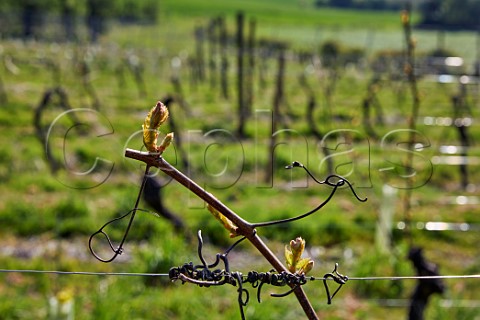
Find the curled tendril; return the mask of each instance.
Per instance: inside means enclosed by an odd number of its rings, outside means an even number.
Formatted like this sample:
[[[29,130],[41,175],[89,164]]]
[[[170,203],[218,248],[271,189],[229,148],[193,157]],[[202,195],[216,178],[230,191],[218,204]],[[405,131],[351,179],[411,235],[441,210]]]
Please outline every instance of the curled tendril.
[[[108,263],[114,260],[123,253],[123,246],[125,242],[131,228],[137,211],[149,211],[138,208],[140,200],[148,175],[150,167],[147,164],[144,175],[137,198],[135,203],[134,208],[127,213],[122,216],[113,219],[106,223],[98,230],[90,236],[89,241],[89,247],[90,251],[95,258],[102,262]],[[108,235],[104,230],[107,226],[115,222],[123,219],[129,216],[131,214],[129,221],[119,245],[116,248]],[[104,259],[99,256],[95,251],[92,244],[93,240],[97,235],[103,235],[112,251],[113,251],[113,255],[108,259]]]
[[[198,243],[198,247],[197,251],[201,264],[195,265],[192,262],[186,263],[183,266],[170,268],[169,276],[172,281],[180,280],[183,283],[191,283],[202,287],[219,286],[228,284],[234,286],[238,286],[237,291],[238,295],[237,299],[242,320],[245,320],[244,308],[248,303],[250,299],[250,294],[243,284],[250,283],[253,289],[257,289],[257,301],[261,303],[261,291],[264,285],[270,285],[278,287],[289,286],[290,288],[287,292],[279,294],[269,294],[273,297],[285,297],[292,293],[299,287],[305,284],[310,280],[317,280],[313,277],[308,277],[304,274],[290,273],[285,271],[278,273],[273,270],[265,272],[250,271],[246,276],[239,272],[230,272],[229,267],[228,254],[241,242],[247,238],[244,237],[238,240],[223,253],[217,253],[215,261],[209,265],[203,255],[203,240],[201,235],[201,231],[197,232]],[[338,264],[335,264],[335,268],[332,272],[325,275],[323,279],[328,298],[329,304],[342,285],[346,283],[348,277],[337,273]],[[341,284],[331,296],[328,286],[326,282],[329,278],[333,279],[336,283]],[[224,269],[217,268],[222,261]]]
[[[122,220],[127,217],[131,214],[129,225],[132,223],[136,212],[134,210],[130,210],[129,212],[106,223],[97,231],[90,236],[89,241],[89,247],[90,251],[94,257],[100,261],[105,262],[110,262],[114,260],[117,256],[123,254],[123,244],[125,239],[122,239],[119,246],[115,248],[108,234],[104,230],[107,226],[117,221]],[[114,254],[110,259],[104,259],[99,256],[95,251],[92,244],[93,240],[97,235],[103,235]],[[126,232],[123,237],[126,238]]]
[[[110,262],[114,260],[117,256],[123,254],[123,247],[136,214],[139,211],[154,214],[152,215],[158,216],[158,214],[154,212],[140,208],[136,208],[129,211],[125,214],[119,217],[114,218],[106,223],[98,230],[90,236],[89,241],[89,247],[90,251],[94,257],[100,261],[105,262]],[[119,245],[116,248],[110,237],[105,231],[104,229],[110,225],[116,222],[124,219],[128,217],[130,215],[131,215],[125,232]],[[93,241],[98,235],[102,235],[111,249],[113,253],[112,257],[108,259],[103,259],[97,254],[93,248]]]
[[[244,289],[243,286],[242,276],[241,273],[237,272],[233,275],[235,279],[236,278],[239,285],[239,287],[237,291],[238,293],[238,302],[241,316],[242,320],[245,320],[244,307],[248,304],[249,300],[249,294],[248,290]]]
[[[348,280],[348,277],[339,273],[338,274],[337,268],[338,270],[338,263],[335,263],[335,265],[334,270],[330,273],[325,274],[323,278],[323,281],[327,296],[327,304],[331,304],[333,298],[341,288]],[[326,280],[330,278],[332,279],[339,285],[333,294],[331,296],[330,293],[329,288]]]
[[[349,181],[343,177],[339,175],[334,174],[330,175],[323,181],[318,180],[304,165],[297,161],[295,161],[290,165],[286,166],[285,169],[291,169],[297,167],[303,168],[306,172],[316,183],[321,184],[325,184],[334,187],[339,187],[344,185],[347,184],[355,197],[358,201],[363,202],[367,201],[367,198],[361,199],[358,195]],[[332,181],[334,178],[338,179],[336,182]]]
[[[367,198],[360,198],[354,189],[351,183],[346,179],[338,175],[334,174],[329,176],[323,181],[318,180],[302,163],[295,161],[292,164],[285,167],[287,169],[292,169],[296,167],[303,168],[312,179],[318,184],[324,184],[332,187],[333,188],[331,192],[327,198],[315,208],[301,215],[295,217],[284,219],[279,220],[256,223],[251,224],[254,227],[262,227],[280,224],[287,223],[302,219],[318,211],[322,208],[332,199],[338,188],[347,185],[350,189],[353,194],[358,201],[363,202],[367,201]]]
[[[197,251],[201,264],[199,265],[193,265],[193,263],[184,264],[183,266],[171,268],[169,272],[170,279],[174,281],[179,279],[183,282],[189,282],[203,286],[213,286],[222,285],[227,283],[235,285],[237,280],[230,274],[228,258],[228,254],[240,243],[247,238],[243,237],[238,240],[222,254],[218,253],[216,256],[216,260],[211,264],[208,265],[203,255],[203,240],[200,229],[197,234],[198,242],[198,247]],[[212,270],[212,269],[217,267],[222,260],[225,268]]]

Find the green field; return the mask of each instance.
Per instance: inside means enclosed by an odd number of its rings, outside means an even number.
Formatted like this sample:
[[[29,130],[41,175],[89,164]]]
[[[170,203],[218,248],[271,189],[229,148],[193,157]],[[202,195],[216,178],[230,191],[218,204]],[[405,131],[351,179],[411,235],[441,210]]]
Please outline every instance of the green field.
[[[411,244],[423,247],[428,260],[438,264],[442,275],[479,274],[480,266],[478,243],[480,171],[476,163],[468,167],[469,189],[461,189],[458,166],[435,164],[442,145],[459,145],[457,131],[451,126],[428,126],[428,117],[453,117],[452,96],[459,92],[458,83],[439,84],[426,77],[418,81],[421,103],[417,127],[419,142],[429,147],[414,154],[418,186],[411,192],[411,234],[396,227],[405,220],[402,164],[407,154],[401,147],[406,135],[390,133],[407,128],[412,101],[407,82],[383,80],[376,93],[387,123],[374,125],[376,136],[368,135],[363,124],[362,102],[373,74],[369,67],[379,50],[401,50],[404,46],[399,13],[342,11],[330,9],[314,9],[311,1],[178,1],[161,1],[159,19],[156,25],[127,25],[114,22],[96,45],[3,39],[0,44],[0,80],[6,96],[0,107],[0,128],[3,142],[0,151],[0,269],[151,273],[168,273],[170,268],[190,261],[198,265],[196,232],[201,228],[208,262],[234,242],[201,202],[174,180],[161,189],[165,206],[185,221],[185,235],[175,231],[169,221],[139,210],[120,259],[106,265],[96,260],[88,250],[88,237],[109,220],[127,213],[134,205],[144,168],[140,163],[123,158],[125,148],[142,149],[141,126],[149,109],[160,99],[177,92],[171,81],[172,74],[179,76],[187,110],[175,102],[171,110],[187,159],[176,144],[165,152],[165,157],[248,221],[257,222],[292,217],[311,210],[329,196],[329,186],[315,184],[301,169],[286,171],[283,167],[296,160],[305,164],[320,180],[326,177],[326,167],[318,140],[313,136],[305,118],[308,96],[298,77],[304,73],[318,104],[313,116],[322,133],[340,131],[326,140],[334,159],[336,173],[347,177],[360,197],[368,197],[367,203],[358,202],[347,188],[340,190],[322,210],[304,220],[276,227],[261,228],[257,231],[282,261],[285,244],[299,235],[306,239],[308,254],[316,261],[312,276],[321,277],[339,263],[339,272],[351,277],[416,275],[414,269],[406,257]],[[71,306],[76,319],[239,319],[237,288],[229,286],[202,288],[161,277],[40,274],[5,272],[0,273],[0,319],[68,319],[54,315],[54,301]],[[230,39],[234,39],[236,11],[240,10],[257,22],[257,38],[284,41],[290,47],[285,73],[284,128],[290,131],[279,135],[272,181],[264,182],[268,152],[277,68],[275,54],[263,63],[265,85],[260,85],[259,60],[254,73],[253,113],[246,126],[247,139],[239,140],[234,137],[237,128],[236,53],[233,42],[228,47],[229,99],[221,98],[218,73],[213,84],[208,69],[206,81],[194,83],[190,62],[195,56],[194,27],[207,25],[211,18],[224,14]],[[350,280],[328,306],[322,281],[311,281],[304,287],[320,319],[404,319],[415,281],[360,281]],[[477,319],[480,309],[478,303],[479,279],[445,279],[446,291],[443,297],[434,296],[428,305],[426,319]],[[327,99],[326,94],[334,71],[294,59],[293,53],[303,50],[317,50],[326,40],[338,40],[344,48],[362,48],[365,54],[362,65],[339,67],[334,93]],[[264,285],[261,305],[255,299],[256,290],[245,284],[251,299],[245,310],[247,319],[282,319],[305,317],[294,296],[274,298],[268,295],[288,290]],[[59,85],[64,89],[80,125],[63,115],[57,97],[42,115],[42,126],[50,132],[48,143],[61,168],[52,174],[45,156],[45,147],[35,134],[34,113],[46,91]],[[271,268],[249,244],[243,243],[230,254],[230,269],[247,273],[252,270],[267,272]],[[445,46],[465,59],[469,71],[475,58],[475,33],[446,33]],[[392,249],[381,253],[376,244],[376,227],[380,212],[385,206],[393,211]],[[476,120],[479,97],[478,85],[469,85],[467,98],[473,123],[468,129],[473,142],[467,154],[476,162],[480,154],[476,139],[480,134]],[[419,55],[437,47],[436,32],[414,30]],[[426,231],[426,222],[447,222],[463,227],[462,231]],[[121,222],[108,229],[114,239],[120,239],[127,222]],[[381,193],[385,184],[397,186],[395,195],[388,199]],[[140,67],[143,82],[138,82],[129,67]],[[99,103],[96,111],[89,88],[91,84]],[[161,130],[163,135],[172,129],[167,123]],[[81,77],[86,64],[89,68],[88,77]],[[186,170],[181,160],[188,160],[190,167]],[[143,200],[139,207],[151,210]],[[96,160],[99,165],[89,172]]]

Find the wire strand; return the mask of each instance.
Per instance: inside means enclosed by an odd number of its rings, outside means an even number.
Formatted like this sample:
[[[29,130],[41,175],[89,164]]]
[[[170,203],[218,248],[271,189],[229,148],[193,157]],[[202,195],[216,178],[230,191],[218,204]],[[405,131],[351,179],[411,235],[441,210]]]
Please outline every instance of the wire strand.
[[[348,277],[349,280],[371,281],[386,280],[394,281],[405,280],[417,280],[440,279],[480,279],[480,274],[473,274],[471,275],[449,275],[427,276],[392,276],[374,277],[376,276],[370,277]],[[321,278],[318,280],[322,280]]]
[[[70,275],[104,276],[127,276],[160,277],[170,276],[168,273],[140,273],[118,272],[100,272],[78,271],[69,271],[47,270],[23,269],[0,269],[0,273],[26,273],[47,274]],[[480,274],[474,274],[470,275],[450,275],[428,276],[380,276],[358,277],[348,277],[348,281],[391,281],[414,280],[443,279],[480,279]],[[329,278],[315,277],[312,276],[307,278],[311,280],[333,280]]]
[[[169,276],[168,273],[139,273],[117,272],[100,272],[78,271],[69,271],[47,270],[21,269],[0,269],[0,273],[27,273],[46,274],[69,275],[76,275],[99,276],[145,276],[158,277]]]

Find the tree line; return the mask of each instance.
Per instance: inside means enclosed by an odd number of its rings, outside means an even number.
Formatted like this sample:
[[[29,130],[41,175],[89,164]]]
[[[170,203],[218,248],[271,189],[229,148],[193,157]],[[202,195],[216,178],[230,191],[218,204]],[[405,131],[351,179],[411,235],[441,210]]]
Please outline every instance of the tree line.
[[[64,34],[67,40],[74,40],[77,36],[78,25],[82,23],[86,24],[89,34],[91,40],[95,41],[99,35],[105,32],[107,28],[106,22],[110,19],[116,19],[122,22],[156,22],[159,9],[159,2],[155,0],[118,0],[116,1],[104,0],[4,0],[0,4],[0,25],[3,37],[8,36],[20,36],[24,38],[33,38],[39,35],[39,31],[45,24],[48,17],[58,17],[63,28]]]
[[[463,29],[474,30],[479,30],[480,26],[480,21],[478,18],[480,14],[480,0],[432,0],[410,1],[404,0],[400,1],[388,0],[316,0],[315,3],[317,7],[329,6],[339,8],[361,9],[370,10],[401,10],[409,3],[417,10],[420,15],[420,20],[417,26],[424,28],[452,30],[459,30]]]
[[[327,6],[339,8],[364,9],[365,10],[398,10],[405,7],[406,0],[352,0],[316,0],[315,3],[317,7]]]
[[[420,26],[428,28],[443,29],[464,29],[479,30],[480,26],[480,22],[479,18],[480,12],[480,0],[425,0],[419,7],[422,19],[420,23]]]

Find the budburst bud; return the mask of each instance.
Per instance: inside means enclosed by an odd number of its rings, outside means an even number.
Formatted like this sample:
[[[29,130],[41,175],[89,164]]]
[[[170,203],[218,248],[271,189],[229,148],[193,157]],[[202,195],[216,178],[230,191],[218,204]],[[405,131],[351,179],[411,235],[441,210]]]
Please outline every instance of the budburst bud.
[[[293,256],[294,261],[298,261],[301,256],[302,255],[305,248],[305,240],[300,237],[298,237],[294,240],[291,240],[290,242],[290,246]]]
[[[238,232],[238,227],[229,219],[219,212],[212,206],[209,204],[207,207],[210,212],[223,226],[226,229],[230,232],[230,238],[232,238],[236,237],[240,235]]]
[[[162,102],[158,101],[156,105],[151,109],[144,121],[144,124],[142,125],[143,131],[143,141],[145,146],[149,152],[158,152],[158,148],[157,143],[158,133],[157,131],[161,124],[165,122],[168,117],[169,113],[167,108]]]
[[[288,270],[292,273],[302,274],[306,274],[308,272],[312,269],[314,265],[314,261],[309,258],[301,258],[305,248],[305,240],[298,236],[295,240],[291,240],[289,246],[285,246],[285,254],[286,262]]]
[[[314,265],[314,261],[313,260],[309,260],[305,267],[303,269],[303,273],[306,274],[313,269]]]
[[[407,25],[409,22],[409,12],[407,10],[403,10],[401,13],[401,20],[403,25]]]
[[[168,109],[167,108],[162,102],[158,101],[154,107],[152,108],[151,113],[150,128],[153,129],[158,129],[160,125],[164,123],[167,119],[169,115]]]
[[[413,69],[410,63],[406,63],[404,66],[404,72],[406,75],[410,75],[413,71]]]
[[[417,39],[413,37],[410,39],[410,46],[413,48],[415,48],[417,44]]]

